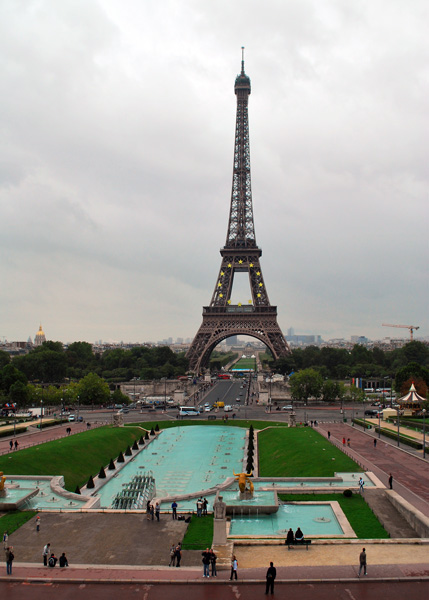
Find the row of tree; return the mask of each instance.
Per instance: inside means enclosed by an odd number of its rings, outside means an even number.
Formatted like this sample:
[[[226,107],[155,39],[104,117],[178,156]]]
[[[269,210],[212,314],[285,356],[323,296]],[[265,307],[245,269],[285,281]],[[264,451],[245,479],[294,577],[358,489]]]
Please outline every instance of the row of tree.
[[[127,381],[135,377],[142,379],[172,378],[186,373],[188,366],[188,362],[183,353],[179,354],[175,353],[167,346],[153,347],[142,346],[133,348],[129,350],[121,349],[106,350],[103,354],[94,354],[91,343],[83,342],[77,342],[70,344],[65,350],[60,342],[47,341],[27,354],[10,359],[9,355],[5,351],[0,351],[0,367],[10,364],[23,373],[28,381],[53,382],[60,382],[66,379],[77,380],[92,372],[97,374],[109,382]]]
[[[293,349],[291,355],[273,362],[272,369],[276,372],[288,375],[293,372],[311,368],[319,372],[323,378],[340,379],[347,379],[355,377],[364,378],[376,377],[381,378],[385,377],[396,378],[396,373],[402,368],[411,363],[415,363],[429,369],[429,347],[421,342],[413,341],[398,349],[391,351],[384,351],[379,348],[369,349],[361,345],[355,345],[352,350],[313,346],[303,348]]]
[[[316,369],[308,368],[293,374],[289,380],[292,399],[306,402],[309,398],[320,399],[327,402],[343,401],[362,401],[365,397],[365,392],[361,389],[350,385],[346,386],[343,382],[336,380],[328,379],[324,379]],[[405,395],[413,383],[418,393],[424,398],[427,397],[429,385],[429,370],[416,363],[410,363],[397,372],[394,382],[394,389],[401,395]]]

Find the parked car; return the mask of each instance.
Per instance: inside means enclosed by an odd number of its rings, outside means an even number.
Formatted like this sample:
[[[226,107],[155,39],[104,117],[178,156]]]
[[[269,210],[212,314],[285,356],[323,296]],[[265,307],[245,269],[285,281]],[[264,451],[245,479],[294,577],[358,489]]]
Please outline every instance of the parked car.
[[[373,416],[378,417],[380,411],[376,409],[368,409],[364,411],[365,416]]]
[[[292,405],[284,405],[282,408],[282,410],[292,411],[293,409]]]
[[[68,420],[70,422],[74,422],[75,420],[75,415],[69,415]]]

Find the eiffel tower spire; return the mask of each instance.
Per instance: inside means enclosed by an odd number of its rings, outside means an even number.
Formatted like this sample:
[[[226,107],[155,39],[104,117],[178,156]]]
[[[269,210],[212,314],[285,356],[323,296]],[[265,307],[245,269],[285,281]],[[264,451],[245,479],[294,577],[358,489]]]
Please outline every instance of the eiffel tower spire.
[[[290,350],[277,323],[277,308],[270,305],[259,260],[263,251],[257,246],[254,225],[251,183],[250,154],[248,110],[248,99],[251,92],[250,78],[246,74],[244,68],[244,47],[242,49],[241,73],[236,77],[234,89],[237,99],[232,192],[228,228],[225,246],[220,250],[222,259],[219,273],[209,307],[203,307],[203,322],[188,351],[188,356],[191,370],[198,371],[207,365],[212,351],[219,342],[234,335],[247,335],[257,338],[267,345],[275,358],[289,354]],[[248,272],[252,299],[245,305],[231,305],[231,299],[234,277],[237,272]]]
[[[241,73],[236,77],[234,89],[237,97],[236,127],[235,136],[232,194],[228,230],[225,248],[250,248],[256,246],[256,241],[254,228],[251,183],[250,154],[248,108],[248,98],[251,92],[250,78],[244,72],[244,47],[243,49]]]

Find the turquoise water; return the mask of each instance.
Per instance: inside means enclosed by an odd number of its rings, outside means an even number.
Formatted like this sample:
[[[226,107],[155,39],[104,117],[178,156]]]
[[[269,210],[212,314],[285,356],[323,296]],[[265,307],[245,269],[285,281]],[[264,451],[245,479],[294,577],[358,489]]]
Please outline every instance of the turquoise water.
[[[36,478],[32,479],[17,479],[12,477],[6,481],[6,490],[7,498],[18,500],[37,489],[39,490],[38,494],[23,504],[20,510],[75,510],[81,507],[88,499],[83,497],[81,501],[77,500],[71,500],[51,491],[50,479],[42,480]],[[8,489],[7,485],[18,485],[20,487]]]
[[[339,523],[332,508],[329,504],[306,505],[296,504],[280,505],[278,512],[270,515],[260,515],[253,517],[242,515],[239,507],[236,512],[231,521],[230,536],[239,536],[248,535],[265,536],[280,535],[285,537],[289,528],[292,528],[294,532],[299,526],[306,536],[316,536],[345,535]]]
[[[110,507],[115,496],[134,475],[139,472],[152,473],[155,479],[156,497],[172,496],[193,493],[211,488],[233,475],[233,471],[241,473],[246,434],[246,430],[241,428],[192,426],[193,427],[177,427],[164,430],[153,441],[97,492],[102,507]],[[195,508],[194,500],[191,507]]]

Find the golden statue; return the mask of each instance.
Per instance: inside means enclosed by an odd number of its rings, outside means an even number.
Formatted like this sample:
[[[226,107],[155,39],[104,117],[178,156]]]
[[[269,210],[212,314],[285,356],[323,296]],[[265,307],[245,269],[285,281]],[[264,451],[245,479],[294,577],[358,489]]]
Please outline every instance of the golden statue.
[[[0,490],[1,492],[4,488],[4,485],[6,480],[6,476],[3,475],[3,472],[0,472]]]
[[[252,476],[253,472],[253,471],[249,474],[245,473],[241,473],[237,474],[233,471],[234,476],[235,476],[238,483],[240,492],[243,493],[247,491],[253,494],[254,488],[253,484],[250,478]]]

